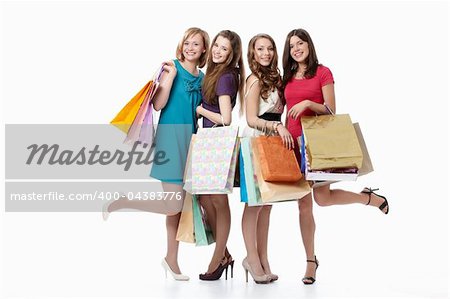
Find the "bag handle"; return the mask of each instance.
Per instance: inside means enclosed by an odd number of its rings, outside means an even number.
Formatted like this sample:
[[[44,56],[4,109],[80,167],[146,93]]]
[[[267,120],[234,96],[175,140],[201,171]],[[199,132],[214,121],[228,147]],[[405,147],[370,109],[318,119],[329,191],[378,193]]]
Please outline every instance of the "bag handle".
[[[220,114],[221,119],[222,123],[222,126],[225,127],[224,120],[222,114]],[[219,124],[215,123],[212,128],[214,128],[218,126],[218,125]]]
[[[323,104],[326,109],[327,109],[328,113],[328,114],[332,115],[336,115],[335,114],[329,106],[328,108],[328,104],[327,106],[325,102],[324,104]]]

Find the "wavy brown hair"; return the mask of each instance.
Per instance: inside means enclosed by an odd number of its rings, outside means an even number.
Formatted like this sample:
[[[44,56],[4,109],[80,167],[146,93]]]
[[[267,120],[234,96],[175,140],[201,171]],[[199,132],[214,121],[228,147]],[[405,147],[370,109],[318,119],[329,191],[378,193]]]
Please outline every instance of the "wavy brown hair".
[[[292,36],[297,36],[303,41],[308,43],[309,54],[306,60],[307,68],[305,72],[305,78],[311,78],[315,76],[317,69],[319,65],[318,60],[313,42],[309,34],[306,30],[302,29],[295,29],[288,33],[286,38],[285,43],[283,54],[283,77],[282,84],[283,90],[287,84],[297,72],[298,64],[291,56],[290,51],[290,40]]]
[[[258,34],[249,41],[247,57],[250,70],[259,80],[259,85],[261,89],[260,95],[266,102],[270,92],[277,88],[279,93],[281,89],[281,79],[280,72],[278,68],[278,57],[276,45],[272,37],[267,34]],[[271,43],[273,48],[274,54],[271,62],[269,66],[263,66],[255,60],[255,45],[257,40],[263,38],[268,39]]]
[[[186,40],[191,37],[197,34],[200,34],[203,40],[204,47],[206,51],[202,53],[199,59],[198,66],[199,67],[201,68],[205,66],[208,55],[209,47],[209,43],[210,41],[209,36],[207,32],[199,28],[195,27],[191,27],[185,31],[183,38],[179,41],[176,51],[176,56],[180,61],[184,61],[185,58],[183,52],[183,45]]]
[[[238,34],[229,30],[222,30],[213,39],[209,53],[212,53],[212,48],[216,42],[217,38],[220,36],[229,40],[231,45],[231,50],[227,60],[223,63],[217,64],[213,62],[212,54],[209,55],[207,61],[207,68],[202,87],[202,90],[204,98],[207,103],[217,105],[216,93],[216,89],[219,78],[225,73],[230,72],[234,74],[238,89],[241,112],[243,108],[243,98],[244,76],[245,76],[242,55],[242,45],[241,40]]]

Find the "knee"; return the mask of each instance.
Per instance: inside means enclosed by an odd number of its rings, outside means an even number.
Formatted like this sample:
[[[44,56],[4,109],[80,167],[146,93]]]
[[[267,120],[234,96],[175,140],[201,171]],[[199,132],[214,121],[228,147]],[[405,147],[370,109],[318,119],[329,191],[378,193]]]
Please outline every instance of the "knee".
[[[172,218],[170,219],[176,219],[178,216],[178,219],[181,215],[181,211],[174,209],[170,210],[169,210],[164,214],[168,217],[174,217]]]
[[[270,205],[266,205],[262,207],[261,208],[262,212],[266,213],[270,213],[272,208],[272,206]]]
[[[215,209],[218,210],[224,209],[229,207],[228,202],[229,201],[225,198],[211,198],[212,203]]]
[[[300,214],[312,214],[312,201],[311,197],[306,197],[308,198],[303,198],[299,200],[298,201],[298,205]]]
[[[246,205],[244,209],[245,212],[254,213],[259,213],[262,209],[264,207],[260,206],[250,206]]]
[[[317,205],[321,207],[325,207],[330,205],[329,201],[327,200],[325,196],[324,196],[320,193],[314,193],[313,196],[314,200],[317,204]]]

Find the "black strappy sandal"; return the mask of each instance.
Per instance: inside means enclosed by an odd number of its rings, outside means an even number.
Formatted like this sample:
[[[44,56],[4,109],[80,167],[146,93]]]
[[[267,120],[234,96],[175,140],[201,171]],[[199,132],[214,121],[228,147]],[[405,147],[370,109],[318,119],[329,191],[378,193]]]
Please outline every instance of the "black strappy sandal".
[[[305,285],[309,285],[313,284],[316,280],[315,277],[310,276],[308,277],[303,277],[303,279],[302,280]],[[315,260],[307,260],[307,262],[311,262],[316,264],[316,267],[315,269],[316,271],[319,265],[318,261],[316,257],[317,256],[314,256]]]
[[[379,190],[379,188],[374,189],[366,187],[365,188],[361,193],[367,194],[369,195],[369,199],[366,205],[369,205],[371,201],[371,195],[372,193],[379,197],[384,199],[384,202],[378,207],[384,214],[388,214],[389,210],[389,205],[387,200],[385,196],[380,195],[374,192],[375,191]],[[383,209],[387,207],[387,209],[385,213],[384,213]]]

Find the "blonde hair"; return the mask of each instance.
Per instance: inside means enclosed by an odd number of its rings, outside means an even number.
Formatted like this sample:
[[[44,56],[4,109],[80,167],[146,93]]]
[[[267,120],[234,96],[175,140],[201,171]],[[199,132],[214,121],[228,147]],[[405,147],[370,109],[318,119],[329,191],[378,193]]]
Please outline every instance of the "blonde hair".
[[[206,52],[202,53],[199,59],[198,66],[199,67],[201,68],[205,66],[208,55],[210,41],[209,36],[207,32],[199,28],[195,27],[188,28],[185,32],[183,37],[178,44],[176,51],[176,58],[180,60],[180,61],[184,61],[185,58],[183,52],[183,45],[186,40],[191,37],[197,34],[200,34],[203,40],[205,51]]]

